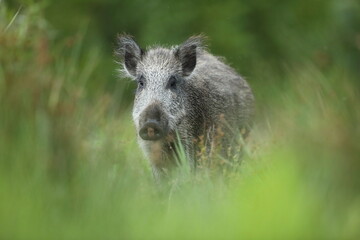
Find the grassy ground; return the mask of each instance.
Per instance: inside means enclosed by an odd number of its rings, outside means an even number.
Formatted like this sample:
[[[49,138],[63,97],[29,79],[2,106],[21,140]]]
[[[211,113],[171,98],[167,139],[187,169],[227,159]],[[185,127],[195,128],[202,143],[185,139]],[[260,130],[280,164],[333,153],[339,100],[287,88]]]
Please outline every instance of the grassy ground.
[[[222,174],[214,174],[213,169],[202,169],[195,177],[182,167],[172,180],[160,189],[154,184],[148,164],[137,146],[129,109],[120,109],[119,96],[98,91],[90,97],[87,88],[90,81],[100,81],[98,64],[103,56],[94,49],[84,49],[81,45],[81,37],[53,45],[50,40],[52,36],[35,5],[18,15],[0,6],[0,239],[232,239],[358,239],[360,235],[359,157],[360,153],[359,137],[360,101],[359,91],[354,84],[356,79],[340,66],[326,71],[309,64],[301,64],[288,70],[284,76],[287,80],[285,85],[253,86],[258,106],[257,119],[241,167]]]

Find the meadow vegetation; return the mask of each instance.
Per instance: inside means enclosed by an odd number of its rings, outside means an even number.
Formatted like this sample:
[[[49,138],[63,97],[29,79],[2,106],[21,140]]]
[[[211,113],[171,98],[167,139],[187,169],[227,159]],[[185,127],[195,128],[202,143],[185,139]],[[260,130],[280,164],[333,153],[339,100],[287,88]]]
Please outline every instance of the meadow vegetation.
[[[360,235],[360,143],[360,93],[358,72],[339,54],[332,59],[323,52],[317,53],[313,60],[293,62],[276,71],[259,57],[259,69],[248,78],[257,100],[257,114],[251,135],[243,146],[243,157],[234,161],[198,152],[202,163],[195,176],[186,165],[180,166],[171,180],[159,186],[154,183],[149,165],[143,156],[136,142],[136,134],[131,118],[131,90],[134,85],[123,78],[111,84],[104,80],[104,76],[116,79],[116,65],[105,51],[87,42],[87,30],[93,26],[85,23],[70,37],[57,37],[56,30],[47,20],[43,4],[30,2],[20,7],[0,1],[0,239],[265,239],[358,239]],[[354,53],[351,62],[359,64]],[[359,45],[351,50],[360,53]],[[180,153],[180,162],[187,161]],[[209,164],[210,157],[216,161]]]

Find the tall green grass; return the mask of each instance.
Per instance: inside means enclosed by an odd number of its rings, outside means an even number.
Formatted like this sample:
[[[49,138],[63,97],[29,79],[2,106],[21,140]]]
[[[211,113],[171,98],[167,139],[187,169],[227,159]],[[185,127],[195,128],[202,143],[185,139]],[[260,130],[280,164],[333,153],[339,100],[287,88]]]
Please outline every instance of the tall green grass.
[[[289,70],[285,76],[287,84],[280,86],[254,86],[258,109],[257,118],[240,167],[227,175],[214,175],[211,169],[201,169],[194,177],[186,166],[161,187],[155,184],[148,164],[137,145],[129,110],[113,111],[118,107],[117,97],[99,89],[95,99],[87,96],[87,84],[91,81],[100,81],[97,64],[101,59],[101,53],[93,49],[83,49],[81,37],[53,45],[51,29],[41,17],[41,9],[34,5],[13,13],[0,1],[0,114],[0,239],[254,239],[358,239],[360,235],[359,161],[360,151],[359,139],[360,101],[359,90],[354,87],[355,78],[349,75],[345,69],[336,68],[326,72],[318,69],[311,64],[301,64]]]

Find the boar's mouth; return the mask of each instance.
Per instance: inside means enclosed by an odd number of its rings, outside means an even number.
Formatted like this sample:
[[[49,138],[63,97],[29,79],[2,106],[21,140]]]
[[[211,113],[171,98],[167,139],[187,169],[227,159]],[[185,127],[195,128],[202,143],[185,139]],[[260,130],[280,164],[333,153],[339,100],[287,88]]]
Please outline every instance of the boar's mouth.
[[[174,158],[175,160],[178,156],[179,158],[177,148],[176,146],[175,139],[173,136],[173,135],[170,134],[166,136],[166,140],[164,144],[165,151],[170,155],[173,157],[176,157]]]
[[[169,132],[171,133],[168,133],[165,139],[165,141],[164,146],[167,153],[172,155],[175,159],[179,159],[180,155],[179,156],[178,145],[176,139],[176,134],[173,132]]]

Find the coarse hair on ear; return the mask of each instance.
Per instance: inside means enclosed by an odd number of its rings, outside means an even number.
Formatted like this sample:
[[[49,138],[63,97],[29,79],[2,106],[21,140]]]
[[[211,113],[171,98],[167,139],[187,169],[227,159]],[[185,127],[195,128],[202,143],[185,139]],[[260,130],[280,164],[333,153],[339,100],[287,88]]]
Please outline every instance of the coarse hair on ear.
[[[123,71],[126,76],[132,78],[136,77],[136,71],[138,63],[142,58],[143,54],[144,56],[144,51],[141,49],[132,36],[124,33],[122,34],[118,34],[117,38],[117,42],[118,46],[115,52],[116,57],[118,58],[123,67]]]
[[[175,56],[180,60],[182,67],[182,71],[184,76],[188,76],[192,73],[195,68],[197,61],[197,55],[199,51],[205,48],[204,44],[206,37],[203,35],[196,35],[189,38],[185,41],[185,42],[178,46],[175,52]]]

